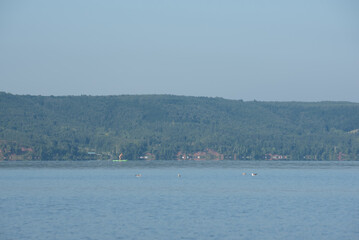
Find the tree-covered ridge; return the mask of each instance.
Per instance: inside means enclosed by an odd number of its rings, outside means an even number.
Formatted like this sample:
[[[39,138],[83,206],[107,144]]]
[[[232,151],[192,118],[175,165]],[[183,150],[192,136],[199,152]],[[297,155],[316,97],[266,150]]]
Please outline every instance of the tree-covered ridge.
[[[15,95],[0,92],[0,159],[88,159],[99,158],[104,159],[113,158],[122,152],[127,159],[139,159],[146,157],[161,159],[213,158],[218,159],[274,159],[282,157],[289,159],[359,159],[359,121],[359,104],[344,102],[324,102],[314,103],[292,102],[246,102],[239,100],[227,100],[220,98],[192,97],[165,95],[82,96],[44,97],[46,96]]]

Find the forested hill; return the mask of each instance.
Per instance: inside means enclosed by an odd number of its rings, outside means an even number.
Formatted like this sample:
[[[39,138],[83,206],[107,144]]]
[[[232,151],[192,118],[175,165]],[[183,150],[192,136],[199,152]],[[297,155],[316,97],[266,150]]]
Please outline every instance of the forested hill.
[[[249,102],[230,100],[219,98],[191,97],[164,95],[82,96],[66,96],[60,97],[46,96],[14,95],[0,92],[0,159],[6,160],[17,159],[64,160],[99,159],[108,159],[117,158],[118,154],[123,153],[125,159],[284,159],[301,160],[305,159],[332,160],[359,160],[359,104],[344,102],[322,102],[314,103],[292,102]]]

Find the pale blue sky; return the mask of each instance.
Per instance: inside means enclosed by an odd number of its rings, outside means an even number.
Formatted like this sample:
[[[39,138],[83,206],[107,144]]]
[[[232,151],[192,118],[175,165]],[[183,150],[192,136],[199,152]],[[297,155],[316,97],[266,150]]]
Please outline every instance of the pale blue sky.
[[[157,1],[146,0],[112,1],[69,0],[54,1],[1,0],[0,5],[0,90],[16,94],[49,95],[79,95],[166,94],[219,97],[234,99],[273,101],[348,101],[359,102],[359,1],[336,0],[266,1],[213,0],[201,1],[197,0]]]

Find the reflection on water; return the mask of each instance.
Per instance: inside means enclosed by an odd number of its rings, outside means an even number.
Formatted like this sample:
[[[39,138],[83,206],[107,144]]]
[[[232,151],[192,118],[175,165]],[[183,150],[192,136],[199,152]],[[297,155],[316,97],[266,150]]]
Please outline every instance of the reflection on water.
[[[249,161],[227,160],[218,161],[212,160],[203,160],[199,161],[187,160],[183,161],[165,160],[156,160],[150,161],[136,160],[124,162],[115,162],[107,160],[99,160],[95,161],[0,161],[0,169],[7,168],[239,168],[254,168],[258,169],[262,168],[279,169],[316,169],[345,168],[359,168],[359,161]]]

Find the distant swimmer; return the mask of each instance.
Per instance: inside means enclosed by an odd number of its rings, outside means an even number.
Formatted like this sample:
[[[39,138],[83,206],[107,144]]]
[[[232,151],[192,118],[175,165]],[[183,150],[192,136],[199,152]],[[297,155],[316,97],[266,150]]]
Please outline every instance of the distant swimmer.
[[[135,177],[141,177],[143,175],[139,174],[136,174]]]
[[[182,175],[178,173],[177,175],[179,179],[181,176]]]
[[[250,175],[255,176],[257,175],[257,173],[253,173]]]
[[[244,173],[243,171],[242,175],[246,175],[245,171]]]

